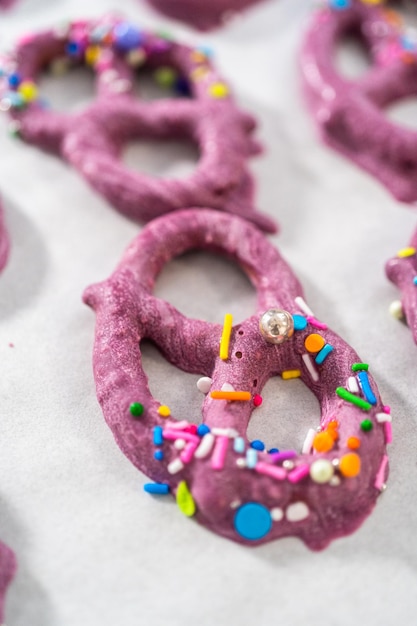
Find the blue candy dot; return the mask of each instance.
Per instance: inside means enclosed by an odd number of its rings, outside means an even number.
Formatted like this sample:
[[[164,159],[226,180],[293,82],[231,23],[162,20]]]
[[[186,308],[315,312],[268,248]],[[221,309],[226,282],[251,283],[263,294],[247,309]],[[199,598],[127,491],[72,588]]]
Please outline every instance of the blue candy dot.
[[[351,3],[350,0],[330,0],[330,7],[336,9],[345,9],[349,7]]]
[[[66,47],[66,51],[69,56],[76,56],[80,54],[81,53],[81,49],[80,45],[76,42],[69,42]]]
[[[164,458],[164,454],[162,450],[158,450],[154,452],[154,456],[155,460],[161,461]]]
[[[138,47],[142,41],[142,37],[140,31],[133,25],[128,22],[121,22],[115,26],[113,33],[114,35],[116,46],[120,49],[124,51],[128,51]]]
[[[169,485],[161,483],[148,483],[144,485],[144,491],[151,494],[162,495],[168,494],[170,489]]]
[[[200,424],[197,428],[197,435],[201,437],[210,432],[210,428],[205,424]]]
[[[263,451],[265,449],[265,445],[262,441],[258,440],[255,440],[250,443],[250,446],[254,449],[259,451]]]
[[[307,326],[307,320],[304,316],[295,314],[297,315],[293,315],[294,329],[295,331],[304,330]]]
[[[268,450],[269,455],[270,454],[279,453],[279,449],[277,448],[270,448],[272,449]]]
[[[413,282],[416,286],[417,284],[417,277],[416,275],[413,279]]]
[[[9,86],[13,88],[14,88],[18,87],[21,82],[21,76],[17,73],[11,73],[8,79]]]
[[[234,526],[237,533],[245,539],[254,541],[262,538],[270,532],[272,525],[272,520],[269,510],[261,504],[250,502],[240,507],[237,511],[234,518]]]

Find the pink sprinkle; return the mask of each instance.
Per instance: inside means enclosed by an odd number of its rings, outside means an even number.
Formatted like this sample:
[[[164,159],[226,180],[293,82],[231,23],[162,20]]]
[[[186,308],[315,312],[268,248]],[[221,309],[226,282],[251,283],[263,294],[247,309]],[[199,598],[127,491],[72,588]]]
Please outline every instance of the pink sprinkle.
[[[385,474],[386,467],[388,463],[388,456],[384,455],[379,469],[376,477],[375,484],[375,488],[381,491],[384,484]]]
[[[325,330],[328,328],[327,324],[323,323],[318,320],[313,316],[307,316],[307,321],[314,327],[321,330]]]
[[[253,403],[255,407],[258,407],[262,405],[263,399],[259,394],[256,394],[253,398]]]
[[[189,424],[189,422],[185,420],[181,420],[183,421],[171,421],[165,422],[169,429],[175,429],[184,430]]]
[[[35,34],[33,33],[25,33],[18,38],[17,42],[18,46],[22,46],[31,43],[35,38]]]
[[[392,435],[392,423],[387,421],[384,425],[385,433],[385,440],[386,444],[388,444],[392,443],[393,438]]]
[[[182,439],[189,442],[198,443],[200,442],[200,439],[196,436],[190,433],[184,432],[184,431],[164,429],[163,434],[164,439],[173,440]]]
[[[223,469],[229,441],[229,438],[224,436],[218,436],[216,440],[215,446],[213,452],[211,462],[212,469],[219,470]]]
[[[383,405],[383,411],[388,414],[392,413],[391,412],[391,407],[389,405],[385,405],[384,407]]]
[[[14,348],[14,346],[15,348],[14,343],[10,342],[9,345],[10,348]]]
[[[303,478],[309,474],[310,470],[310,466],[308,464],[304,464],[297,467],[289,474],[288,475],[288,480],[292,483],[296,483],[303,479]]]
[[[296,456],[297,456],[297,452],[292,450],[288,450],[286,451],[276,452],[269,455],[271,459],[274,463],[292,459]]]
[[[255,471],[259,473],[276,479],[281,480],[285,479],[287,474],[285,470],[281,467],[274,466],[263,462],[258,462],[255,467]]]
[[[180,458],[182,462],[186,464],[190,462],[192,459],[197,448],[199,444],[199,442],[189,442],[184,449],[180,455]]]
[[[195,435],[197,434],[197,426],[194,424],[188,424],[184,429],[184,431]]]

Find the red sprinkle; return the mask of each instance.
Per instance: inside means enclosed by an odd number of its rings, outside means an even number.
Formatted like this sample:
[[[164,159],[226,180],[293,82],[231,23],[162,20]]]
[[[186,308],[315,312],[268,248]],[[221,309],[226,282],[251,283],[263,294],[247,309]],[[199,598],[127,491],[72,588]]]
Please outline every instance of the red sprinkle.
[[[185,433],[186,432],[193,434],[197,434],[197,425],[193,424],[191,424],[187,426],[183,429]]]
[[[255,407],[259,407],[262,404],[263,400],[262,396],[261,396],[258,394],[256,394],[253,398],[253,403]]]

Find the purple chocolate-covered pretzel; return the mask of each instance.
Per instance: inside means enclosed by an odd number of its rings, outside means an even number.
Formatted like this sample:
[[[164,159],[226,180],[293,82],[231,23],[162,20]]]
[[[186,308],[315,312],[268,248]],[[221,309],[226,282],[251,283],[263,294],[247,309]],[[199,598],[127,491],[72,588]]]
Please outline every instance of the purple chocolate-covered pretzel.
[[[417,44],[403,29],[400,17],[393,11],[377,5],[382,2],[367,0],[328,0],[314,14],[304,42],[301,61],[303,81],[309,107],[320,129],[322,137],[326,143],[349,158],[379,179],[397,199],[406,202],[414,202],[417,198],[417,132],[404,128],[389,120],[383,110],[395,101],[415,94],[417,90]],[[344,34],[355,32],[367,44],[372,62],[372,68],[360,79],[350,80],[342,76],[334,63],[336,46]]]
[[[0,621],[3,625],[4,613],[5,595],[8,587],[16,571],[16,561],[13,552],[4,544],[0,541]]]
[[[200,0],[148,0],[148,2],[160,11],[172,17],[183,21],[201,30],[208,30],[220,26],[225,22],[233,15],[252,5],[259,3],[261,0],[209,0],[205,3]]]
[[[383,407],[374,381],[353,349],[315,317],[303,299],[300,284],[282,257],[257,229],[241,218],[208,210],[191,209],[159,218],[148,225],[132,243],[111,278],[86,290],[83,300],[95,310],[97,317],[94,356],[94,370],[98,396],[106,420],[126,457],[155,482],[145,487],[153,493],[174,493],[181,511],[221,535],[247,545],[257,545],[280,537],[297,536],[313,549],[322,549],[333,539],[356,530],[373,508],[387,476],[386,444],[391,441],[391,420],[388,407]],[[169,303],[152,295],[155,279],[166,262],[191,249],[221,251],[240,264],[259,293],[256,314],[234,327],[228,314],[223,326],[186,318]],[[322,412],[319,429],[310,429],[300,453],[294,450],[264,451],[262,442],[248,442],[246,433],[251,414],[260,402],[260,394],[268,379],[279,374],[284,380],[299,377],[318,398]],[[207,393],[202,409],[202,423],[197,427],[180,414],[178,422],[171,418],[169,408],[152,397],[141,361],[140,341],[146,337],[155,343],[170,362],[186,372],[202,375],[197,387]]]
[[[4,219],[4,215],[3,206],[0,200],[0,273],[6,265],[9,253],[9,238]]]
[[[417,229],[411,239],[409,246],[398,251],[397,255],[388,261],[386,265],[386,275],[398,288],[402,294],[402,300],[393,302],[390,308],[391,314],[399,319],[405,319],[412,333],[415,343],[417,343],[417,242]]]
[[[17,131],[23,139],[62,156],[77,168],[93,187],[101,193],[121,212],[143,221],[176,209],[192,206],[210,207],[238,214],[253,222],[266,231],[275,231],[275,224],[270,218],[255,211],[252,204],[253,186],[247,167],[247,158],[260,150],[251,135],[256,123],[253,118],[237,109],[228,87],[214,68],[206,52],[176,43],[161,36],[140,30],[131,23],[111,18],[98,20],[73,22],[64,30],[51,30],[26,36],[20,41],[13,56],[3,60],[3,83],[1,107],[10,111]],[[199,147],[200,160],[194,172],[188,178],[162,179],[129,170],[121,159],[122,148],[129,140],[142,139],[189,139]],[[57,73],[72,64],[87,64],[95,71],[97,98],[93,103],[78,114],[59,113],[46,107],[39,95],[36,82],[41,71],[49,66]],[[165,99],[156,102],[144,101],[133,96],[133,79],[138,68],[154,71],[159,81],[165,84],[171,83],[184,97]]]

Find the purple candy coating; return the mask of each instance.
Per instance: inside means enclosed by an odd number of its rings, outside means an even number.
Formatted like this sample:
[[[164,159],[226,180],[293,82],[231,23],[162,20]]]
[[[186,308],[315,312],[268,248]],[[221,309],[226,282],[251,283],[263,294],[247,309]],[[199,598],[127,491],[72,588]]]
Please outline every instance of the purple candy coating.
[[[9,242],[9,238],[8,234],[4,220],[4,213],[2,205],[0,201],[0,271],[5,267],[8,258],[10,245]]]
[[[302,288],[286,262],[259,230],[241,218],[209,210],[191,209],[155,219],[131,243],[114,274],[108,280],[85,290],[84,301],[95,310],[97,317],[93,365],[98,397],[106,420],[119,446],[132,463],[154,481],[169,484],[174,495],[182,480],[186,483],[195,503],[197,521],[220,535],[247,545],[255,545],[286,536],[298,536],[312,549],[322,549],[333,539],[354,531],[372,510],[380,492],[374,484],[386,449],[383,429],[376,421],[375,414],[383,409],[374,380],[369,376],[378,404],[367,413],[338,397],[334,390],[347,384],[352,364],[361,360],[351,347],[329,329],[319,332],[335,349],[323,365],[318,366],[319,381],[313,381],[303,360],[305,337],[316,329],[301,330],[281,345],[269,344],[259,332],[259,317],[270,308],[284,309],[292,314],[301,313],[294,299],[302,294]],[[324,454],[300,454],[292,459],[295,469],[308,467],[299,481],[286,479],[285,468],[275,464],[268,452],[257,452],[261,472],[240,467],[236,462],[245,459],[220,432],[215,442],[213,455],[202,458],[179,456],[170,439],[163,442],[164,460],[155,461],[152,428],[157,425],[167,429],[167,420],[158,415],[159,403],[152,397],[141,361],[140,340],[147,337],[158,346],[168,360],[182,370],[212,379],[212,389],[221,389],[226,381],[237,390],[260,393],[267,380],[285,370],[301,369],[301,379],[317,397],[321,407],[321,424],[323,428],[334,418],[339,422],[339,437],[334,450]],[[156,277],[170,259],[191,249],[219,250],[241,265],[257,290],[258,300],[255,314],[232,329],[228,360],[219,359],[219,348],[222,326],[186,318],[167,302],[151,295]],[[215,400],[209,394],[203,399],[202,421],[212,429],[235,429],[249,447],[246,431],[254,407],[253,402]],[[341,479],[340,485],[318,484],[308,476],[309,465],[320,457],[331,461],[351,452],[346,442],[353,435],[362,440],[360,451],[362,467],[359,476]],[[258,502],[271,511],[277,507],[289,512],[261,539],[250,542],[236,532],[233,522],[236,511],[232,503]],[[141,420],[133,420],[128,407],[139,400],[145,408]],[[374,429],[365,435],[359,427],[365,416],[373,421]],[[301,515],[292,505],[301,502],[301,511],[308,507],[308,517],[294,522],[294,515]],[[212,463],[221,456],[224,467],[213,470]],[[188,445],[194,446],[193,435],[187,434]],[[275,477],[261,473],[265,470],[275,472]],[[173,460],[179,471],[171,472]]]
[[[4,544],[0,541],[0,622],[3,623],[4,616],[5,596],[8,587],[15,574],[16,568],[16,560],[13,552]]]

